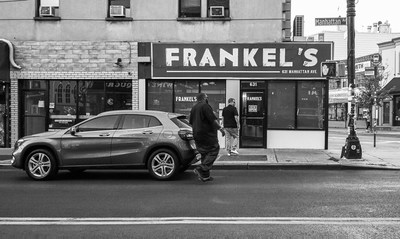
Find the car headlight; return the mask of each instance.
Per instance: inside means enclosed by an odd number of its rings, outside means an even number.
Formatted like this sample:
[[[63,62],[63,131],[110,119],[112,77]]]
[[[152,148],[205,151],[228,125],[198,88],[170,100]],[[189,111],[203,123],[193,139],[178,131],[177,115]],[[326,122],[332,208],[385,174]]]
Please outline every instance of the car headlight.
[[[19,148],[26,140],[21,138],[22,139],[17,140],[15,143],[14,148],[15,150]]]

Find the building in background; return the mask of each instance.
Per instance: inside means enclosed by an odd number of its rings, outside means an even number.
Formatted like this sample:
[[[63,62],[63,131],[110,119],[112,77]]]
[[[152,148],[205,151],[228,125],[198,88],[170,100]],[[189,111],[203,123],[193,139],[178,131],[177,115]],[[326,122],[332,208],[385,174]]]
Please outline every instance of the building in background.
[[[376,53],[379,52],[378,43],[389,41],[394,38],[400,37],[400,33],[392,33],[390,28],[390,24],[387,22],[383,24],[374,23],[373,26],[369,27],[367,32],[355,32],[355,57],[357,58]],[[323,31],[319,33],[308,36],[307,35],[307,39],[311,41],[330,41],[334,42],[334,59],[339,61],[347,58],[347,33],[346,26],[338,26],[338,31]]]
[[[384,89],[390,91],[391,99],[387,99],[384,103],[381,112],[383,118],[383,122],[391,126],[400,126],[400,37],[398,37],[385,42],[379,43],[379,52],[381,55],[382,61],[382,65],[385,69],[385,74],[387,75],[387,79],[384,83]]]
[[[293,41],[304,41],[304,15],[297,15],[294,17],[293,24]]]
[[[328,87],[326,79],[321,78],[320,63],[333,57],[332,42],[298,43],[290,42],[291,0],[256,0],[245,4],[239,0],[90,0],[84,1],[32,0],[34,1],[1,2],[0,13],[2,17],[0,21],[1,36],[11,41],[15,49],[15,58],[21,69],[11,68],[10,81],[4,85],[10,92],[9,101],[5,102],[9,110],[9,129],[5,129],[10,145],[21,136],[34,133],[62,129],[104,111],[116,109],[154,109],[187,113],[197,92],[207,92],[218,117],[228,98],[238,99],[242,128],[240,143],[241,147],[295,148],[327,148],[327,123]]]

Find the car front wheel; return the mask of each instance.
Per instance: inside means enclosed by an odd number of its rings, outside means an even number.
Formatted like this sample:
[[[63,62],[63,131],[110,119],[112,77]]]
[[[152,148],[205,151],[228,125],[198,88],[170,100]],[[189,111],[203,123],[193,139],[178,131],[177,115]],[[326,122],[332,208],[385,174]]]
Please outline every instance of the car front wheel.
[[[35,180],[46,180],[52,178],[56,174],[58,170],[55,159],[51,152],[47,150],[43,149],[38,149],[33,151],[28,155],[26,162],[25,169],[25,170],[29,177]]]
[[[159,180],[167,180],[171,178],[175,175],[179,168],[179,162],[177,157],[175,153],[168,149],[158,149],[151,154],[148,161],[148,169],[151,175],[155,178]]]

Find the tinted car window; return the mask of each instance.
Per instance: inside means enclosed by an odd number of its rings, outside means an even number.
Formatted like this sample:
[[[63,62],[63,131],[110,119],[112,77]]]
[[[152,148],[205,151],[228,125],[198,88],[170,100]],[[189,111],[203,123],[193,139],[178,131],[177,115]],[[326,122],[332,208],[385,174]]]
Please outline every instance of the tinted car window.
[[[122,124],[122,129],[136,129],[141,128],[152,127],[161,125],[160,121],[154,117],[150,116],[136,115],[126,115],[124,121],[123,126]]]
[[[171,117],[171,121],[172,121],[180,128],[191,128],[191,127],[188,120],[186,116],[178,116],[180,117],[172,118]]]
[[[79,126],[79,132],[88,131],[104,130],[115,129],[116,127],[116,123],[119,116],[106,116],[102,117],[96,118],[95,119],[88,121],[80,125]]]

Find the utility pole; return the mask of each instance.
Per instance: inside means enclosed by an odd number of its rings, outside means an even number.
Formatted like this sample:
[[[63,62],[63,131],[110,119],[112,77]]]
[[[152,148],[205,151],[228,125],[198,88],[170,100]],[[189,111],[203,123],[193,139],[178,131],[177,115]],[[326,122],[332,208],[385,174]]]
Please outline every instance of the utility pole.
[[[355,125],[355,106],[354,91],[355,87],[354,83],[355,77],[355,28],[354,19],[356,14],[355,11],[355,0],[347,0],[347,39],[348,57],[347,61],[348,79],[350,95],[349,98],[349,103],[350,107],[348,127],[349,133],[344,146],[342,148],[341,159],[343,156],[348,159],[361,159],[362,155],[362,151],[360,142],[356,134]]]

